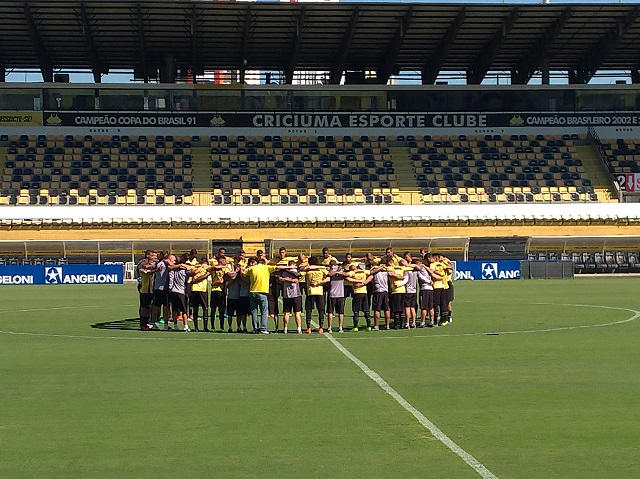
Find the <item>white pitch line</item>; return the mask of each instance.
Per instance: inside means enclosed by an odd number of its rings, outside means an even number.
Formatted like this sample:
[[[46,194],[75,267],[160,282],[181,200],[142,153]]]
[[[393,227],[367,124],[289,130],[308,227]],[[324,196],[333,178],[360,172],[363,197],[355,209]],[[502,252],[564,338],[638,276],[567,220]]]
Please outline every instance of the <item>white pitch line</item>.
[[[631,317],[623,320],[589,325],[581,325],[539,329],[523,330],[490,331],[484,332],[448,334],[434,334],[424,335],[416,334],[397,336],[384,336],[372,335],[356,337],[352,336],[341,337],[341,339],[350,340],[387,340],[417,338],[437,338],[485,336],[491,334],[525,334],[551,332],[560,331],[582,329],[598,328],[622,324],[634,321],[640,317],[640,311],[627,308],[595,305],[573,304],[545,303],[531,303],[537,305],[565,306],[610,309],[635,313]]]
[[[397,340],[419,338],[427,338],[431,339],[442,338],[484,336],[491,334],[524,334],[606,327],[630,322],[640,318],[640,312],[632,309],[608,306],[577,304],[545,303],[532,303],[539,305],[564,306],[608,309],[632,312],[634,315],[626,319],[612,322],[589,325],[582,325],[540,329],[524,330],[489,331],[485,332],[446,334],[432,334],[424,335],[416,334],[396,336],[391,336],[375,334],[356,336],[351,335],[341,336],[341,340]],[[176,336],[168,337],[149,337],[146,332],[144,337],[139,336],[133,337],[111,336],[69,335],[65,334],[22,332],[0,330],[0,334],[85,339],[104,339],[141,341],[148,340],[176,340]],[[192,337],[192,333],[188,335],[180,335],[182,341],[235,341],[294,340],[298,335],[292,333],[289,337],[272,335],[268,337],[220,337],[220,333],[207,337]],[[104,306],[90,305],[72,306],[28,309],[8,311],[0,311],[0,314],[43,311],[89,308],[100,308]],[[305,337],[305,341],[313,338]],[[134,305],[122,305],[126,306],[136,306]]]
[[[414,416],[422,426],[426,428],[429,432],[463,460],[466,464],[473,468],[483,479],[497,479],[497,477],[473,456],[463,449],[443,432],[432,422],[418,410],[413,406],[381,377],[336,340],[329,334],[324,335],[335,347],[354,363],[372,380],[382,389],[396,400],[403,408]]]

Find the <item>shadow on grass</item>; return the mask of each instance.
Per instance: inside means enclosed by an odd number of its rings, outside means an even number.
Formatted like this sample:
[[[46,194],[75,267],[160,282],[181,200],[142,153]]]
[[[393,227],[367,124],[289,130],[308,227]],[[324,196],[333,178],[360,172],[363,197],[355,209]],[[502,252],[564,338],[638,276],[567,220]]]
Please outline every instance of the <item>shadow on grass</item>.
[[[130,318],[126,319],[96,323],[90,326],[95,329],[116,330],[140,330],[140,323],[138,318]]]

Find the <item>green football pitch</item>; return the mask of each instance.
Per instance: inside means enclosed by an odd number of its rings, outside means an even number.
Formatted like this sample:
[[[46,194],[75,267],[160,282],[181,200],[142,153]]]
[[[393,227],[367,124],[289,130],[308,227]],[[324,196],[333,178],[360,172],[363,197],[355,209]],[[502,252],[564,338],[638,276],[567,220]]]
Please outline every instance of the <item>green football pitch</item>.
[[[144,332],[136,330],[137,294],[135,286],[5,286],[0,290],[0,478],[130,478],[227,477],[252,478],[460,478],[471,477],[530,478],[640,477],[640,408],[637,400],[640,389],[640,278],[591,278],[559,281],[458,282],[451,326],[407,331],[351,332],[329,335],[280,335],[260,336],[223,333]]]

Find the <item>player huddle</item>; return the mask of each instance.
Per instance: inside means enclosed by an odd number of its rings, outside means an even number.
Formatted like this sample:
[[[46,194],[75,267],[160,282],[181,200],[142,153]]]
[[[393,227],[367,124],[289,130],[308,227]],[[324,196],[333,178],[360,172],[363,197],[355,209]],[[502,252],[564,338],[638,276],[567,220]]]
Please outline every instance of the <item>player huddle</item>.
[[[220,248],[215,258],[198,258],[196,250],[180,256],[164,252],[147,251],[137,267],[140,299],[140,328],[144,330],[159,329],[169,330],[170,321],[174,330],[214,332],[217,317],[220,331],[235,332],[248,333],[247,323],[250,316],[253,333],[269,334],[267,327],[269,316],[274,320],[275,332],[289,333],[289,320],[293,316],[297,333],[311,333],[315,325],[318,333],[332,333],[337,318],[337,332],[344,332],[345,303],[350,297],[353,316],[351,330],[359,331],[361,315],[365,322],[367,331],[440,326],[450,324],[453,293],[451,261],[444,256],[421,249],[416,259],[407,251],[401,258],[389,247],[381,258],[369,253],[362,258],[355,258],[348,252],[342,262],[331,255],[328,248],[324,248],[321,256],[288,256],[285,248],[280,248],[277,256],[269,260],[260,249],[254,257],[247,258],[242,250],[234,257],[227,257],[225,248]],[[312,321],[313,311],[317,311],[317,326]],[[280,298],[282,302],[282,324],[280,320]],[[306,325],[302,325],[303,311]]]

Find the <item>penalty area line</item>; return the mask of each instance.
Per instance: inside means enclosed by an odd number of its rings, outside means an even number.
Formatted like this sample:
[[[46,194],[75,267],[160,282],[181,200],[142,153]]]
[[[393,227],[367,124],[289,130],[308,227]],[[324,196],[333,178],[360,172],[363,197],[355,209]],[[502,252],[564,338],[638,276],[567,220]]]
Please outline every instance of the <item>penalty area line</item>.
[[[380,376],[359,359],[329,334],[323,335],[344,355],[355,364],[372,380],[383,390],[387,393],[407,411],[415,417],[421,425],[425,428],[437,439],[458,456],[468,465],[474,469],[483,479],[497,479],[497,477],[473,456],[463,449],[403,397]]]

